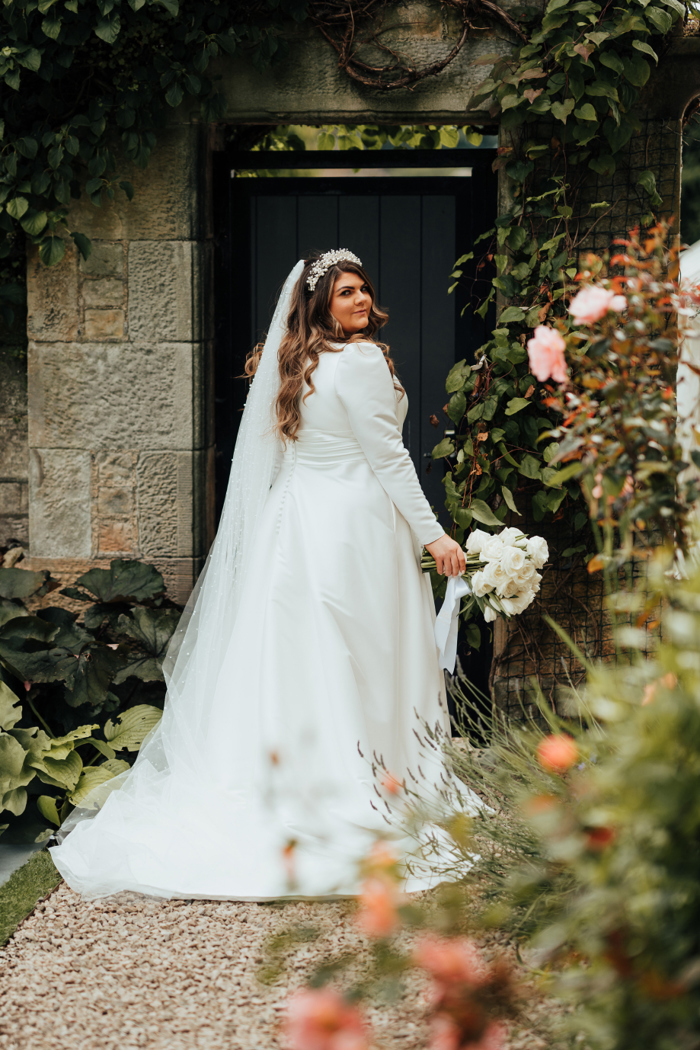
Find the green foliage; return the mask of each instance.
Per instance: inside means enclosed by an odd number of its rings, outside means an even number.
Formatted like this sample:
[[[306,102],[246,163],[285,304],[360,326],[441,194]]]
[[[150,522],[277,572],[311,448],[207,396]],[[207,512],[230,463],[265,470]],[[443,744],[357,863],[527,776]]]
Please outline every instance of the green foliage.
[[[686,10],[678,0],[607,4],[550,0],[540,21],[530,26],[528,41],[509,56],[488,55],[479,60],[494,67],[472,97],[471,105],[489,105],[492,116],[500,114],[501,128],[511,132],[511,145],[500,148],[496,168],[504,168],[512,189],[510,206],[499,216],[483,255],[493,259],[498,270],[489,296],[476,309],[483,317],[494,298],[505,304],[491,340],[480,350],[476,367],[462,362],[449,373],[446,388],[451,397],[447,413],[458,428],[453,449],[440,442],[433,455],[449,457],[445,502],[454,519],[457,539],[472,525],[471,500],[488,500],[500,520],[509,512],[523,514],[526,498],[535,521],[566,516],[575,530],[587,519],[574,478],[550,487],[555,471],[549,465],[556,449],[546,435],[557,423],[536,380],[530,375],[525,343],[533,327],[562,315],[567,284],[577,273],[576,257],[589,227],[611,205],[585,199],[591,172],[612,173],[630,139],[641,128],[633,108],[657,58],[656,39],[664,37]],[[651,170],[637,175],[638,186],[648,199],[647,222],[661,202]],[[473,253],[456,260],[450,291],[459,286],[462,265]]]
[[[244,4],[234,0],[14,0],[0,7],[3,46],[0,50],[0,261],[3,283],[16,275],[12,260],[25,236],[37,246],[43,263],[54,266],[65,254],[65,235],[71,236],[83,258],[90,254],[90,240],[68,222],[70,200],[85,194],[97,208],[121,191],[131,200],[134,188],[117,170],[116,142],[127,160],[143,168],[147,163],[169,110],[188,98],[199,102],[203,120],[214,121],[222,115],[225,101],[210,70],[211,60],[242,48],[250,49],[259,68],[285,52],[286,41],[278,32],[280,21],[306,18],[306,0],[262,0]],[[23,294],[20,290],[0,292],[0,311],[8,323]]]
[[[137,751],[144,737],[160,718],[165,691],[162,670],[163,659],[181,611],[165,599],[163,578],[153,567],[134,561],[113,560],[109,569],[91,569],[61,593],[86,604],[82,620],[62,607],[42,608],[32,615],[21,600],[44,595],[57,586],[47,572],[34,573],[18,568],[0,570],[0,710],[2,729],[0,736],[0,808],[16,818],[36,819],[33,808],[27,813],[28,796],[33,796],[43,819],[55,824],[94,787],[129,768],[127,753]],[[85,764],[79,750],[89,745],[93,759]],[[55,790],[37,797],[39,781]]]

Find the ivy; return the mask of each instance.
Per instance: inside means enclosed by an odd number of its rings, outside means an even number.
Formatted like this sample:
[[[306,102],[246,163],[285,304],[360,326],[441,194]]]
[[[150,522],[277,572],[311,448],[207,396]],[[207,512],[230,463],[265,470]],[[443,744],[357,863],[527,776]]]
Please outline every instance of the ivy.
[[[476,255],[479,267],[494,261],[497,272],[486,300],[465,306],[484,317],[493,300],[501,306],[498,325],[472,365],[460,361],[447,376],[448,415],[456,426],[456,436],[435,446],[433,457],[446,460],[445,493],[457,540],[476,522],[497,527],[509,513],[521,518],[567,520],[567,537],[589,520],[576,479],[560,478],[556,488],[550,484],[557,471],[549,465],[559,446],[546,437],[558,424],[546,402],[547,394],[529,372],[525,342],[534,327],[564,315],[566,286],[576,276],[578,254],[592,225],[607,215],[611,202],[589,199],[591,172],[609,176],[621,162],[626,146],[641,127],[635,106],[674,24],[687,13],[680,0],[631,0],[622,3],[550,0],[539,22],[529,25],[527,42],[507,56],[487,55],[477,61],[493,67],[470,100],[470,107],[487,107],[508,134],[509,143],[500,147],[495,169],[504,168],[511,188],[510,202],[482,243],[456,261],[450,291],[461,286],[461,265]],[[651,223],[653,210],[662,203],[652,170],[637,175],[637,186],[647,201],[643,222]],[[488,523],[474,511],[487,502],[496,519]]]
[[[169,110],[188,98],[199,101],[203,121],[219,120],[226,104],[209,66],[214,58],[246,48],[259,68],[285,53],[287,43],[278,30],[283,21],[306,19],[308,0],[14,0],[0,7],[0,85],[0,315],[11,325],[14,307],[24,300],[15,263],[26,236],[38,248],[41,259],[46,265],[55,265],[64,257],[68,235],[84,258],[91,251],[90,239],[70,223],[70,202],[84,194],[98,207],[118,194],[133,195],[133,187],[118,169],[117,152],[138,167],[146,166]]]

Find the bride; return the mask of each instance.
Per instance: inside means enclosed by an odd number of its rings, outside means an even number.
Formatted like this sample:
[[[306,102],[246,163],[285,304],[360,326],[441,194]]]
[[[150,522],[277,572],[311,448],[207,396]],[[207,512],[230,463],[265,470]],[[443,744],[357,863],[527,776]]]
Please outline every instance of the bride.
[[[408,405],[386,347],[372,338],[388,317],[376,306],[374,288],[358,257],[339,249],[297,263],[284,285],[262,354],[250,357],[247,371],[255,374],[241,422],[220,529],[163,666],[169,688],[162,720],[145,741],[132,769],[92,792],[64,825],[51,856],[70,887],[91,899],[124,890],[165,897],[253,900],[353,895],[358,892],[357,862],[378,835],[390,836],[372,766],[373,754],[399,783],[420,769],[427,781],[440,779],[440,756],[425,756],[418,740],[419,719],[450,732],[434,636],[434,606],[428,578],[420,570],[421,547],[428,547],[440,572],[453,577],[465,569],[464,551],[442,530],[423,493],[400,432]],[[422,889],[430,882],[412,875],[405,888]]]

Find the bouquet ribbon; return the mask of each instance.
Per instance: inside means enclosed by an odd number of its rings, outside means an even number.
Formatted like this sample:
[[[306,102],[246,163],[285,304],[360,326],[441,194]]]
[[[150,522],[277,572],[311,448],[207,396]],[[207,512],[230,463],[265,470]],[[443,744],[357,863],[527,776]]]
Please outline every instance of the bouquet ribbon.
[[[439,667],[453,673],[456,661],[458,630],[458,618],[461,598],[467,594],[471,593],[471,587],[465,576],[451,576],[448,581],[444,601],[435,622],[435,639],[439,652],[438,656]]]

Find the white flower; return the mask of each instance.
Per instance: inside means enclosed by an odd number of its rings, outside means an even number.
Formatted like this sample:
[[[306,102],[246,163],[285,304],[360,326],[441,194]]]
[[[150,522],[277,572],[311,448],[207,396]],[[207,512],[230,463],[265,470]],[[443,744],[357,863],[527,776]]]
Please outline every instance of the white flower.
[[[497,618],[497,613],[491,606],[487,604],[484,609],[484,618],[487,623],[495,621]]]
[[[521,614],[531,603],[535,596],[534,592],[528,591],[516,597],[500,599],[506,613],[511,616]]]
[[[523,534],[521,530],[515,527],[509,527],[499,532],[498,537],[506,545],[513,545],[517,544],[521,541],[527,542],[527,537]]]
[[[532,559],[537,569],[543,568],[549,557],[549,551],[547,542],[541,536],[533,536],[527,542],[527,550],[529,555]]]
[[[482,542],[480,554],[481,558],[486,562],[495,561],[499,561],[505,549],[505,546],[499,536],[492,535]]]
[[[477,597],[481,597],[493,590],[493,584],[489,583],[486,578],[483,571],[479,570],[474,574],[471,580],[471,584],[473,592]]]
[[[502,566],[498,561],[489,561],[481,572],[484,582],[491,589],[506,585],[509,579]]]
[[[469,536],[465,548],[468,554],[480,554],[481,552],[483,543],[487,540],[491,538],[489,534],[484,531],[479,529],[474,529]]]
[[[513,546],[507,546],[504,551],[500,561],[500,565],[508,576],[513,579],[518,577],[526,563],[526,553],[521,548]]]

